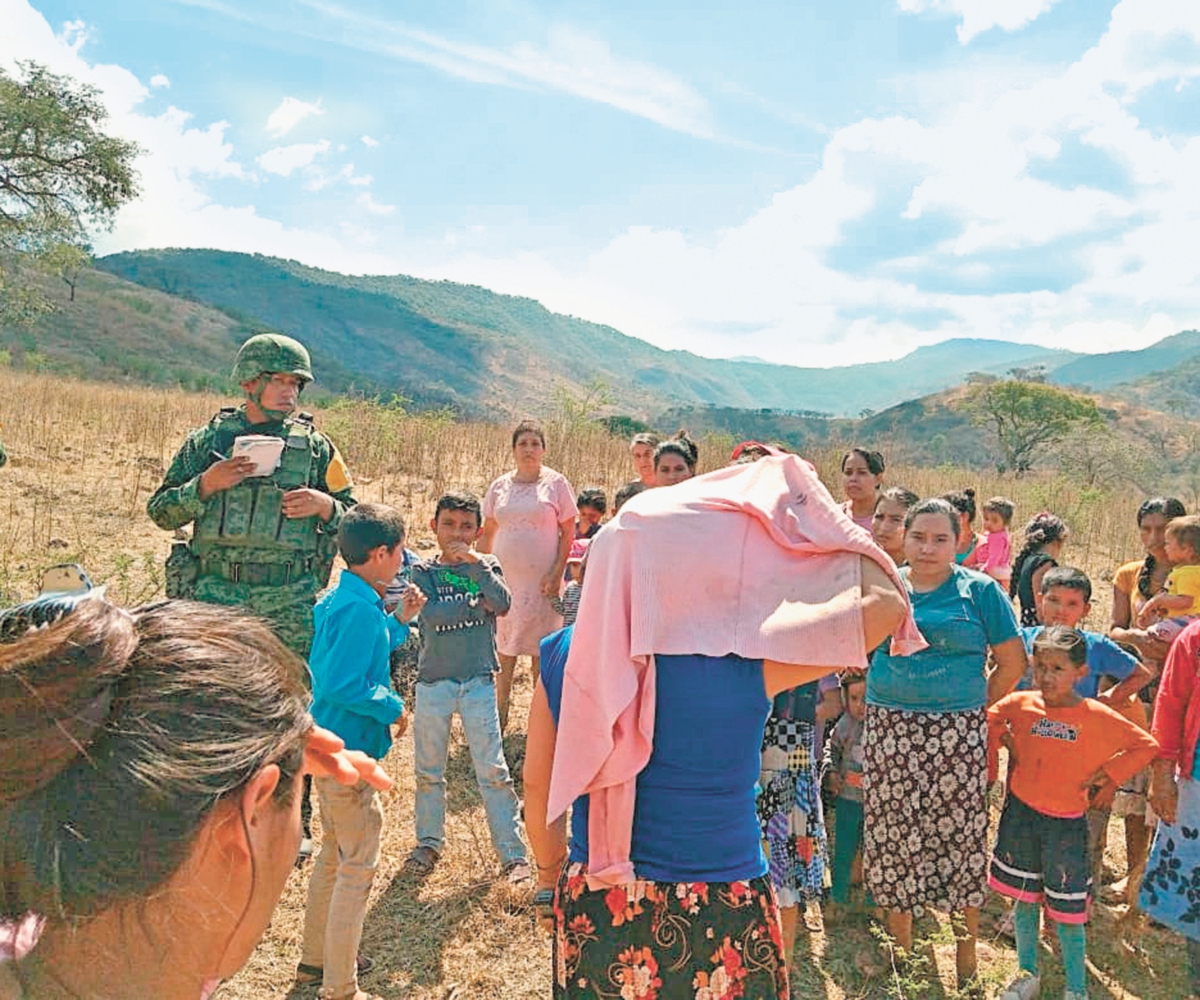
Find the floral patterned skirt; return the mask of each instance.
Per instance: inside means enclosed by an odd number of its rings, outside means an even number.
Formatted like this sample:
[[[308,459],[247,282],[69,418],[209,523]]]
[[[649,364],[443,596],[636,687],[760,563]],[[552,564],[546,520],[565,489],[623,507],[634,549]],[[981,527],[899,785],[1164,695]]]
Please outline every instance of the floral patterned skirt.
[[[1182,776],[1178,783],[1179,790],[1176,824],[1159,823],[1140,891],[1139,906],[1150,916],[1193,942],[1200,941],[1200,781]]]
[[[603,891],[588,890],[584,865],[573,863],[565,866],[556,888],[553,997],[598,1000],[731,1000],[786,1000],[789,994],[778,907],[768,877],[728,883],[676,883],[641,881]]]
[[[877,906],[908,912],[921,905],[949,912],[983,905],[988,862],[987,835],[989,817],[986,800],[987,758],[986,714],[982,709],[947,713],[920,713],[869,706],[864,731],[864,878]]]
[[[757,809],[769,866],[769,874],[781,907],[797,906],[822,897],[829,888],[827,841],[815,754],[816,727],[812,723],[770,716],[765,729]]]

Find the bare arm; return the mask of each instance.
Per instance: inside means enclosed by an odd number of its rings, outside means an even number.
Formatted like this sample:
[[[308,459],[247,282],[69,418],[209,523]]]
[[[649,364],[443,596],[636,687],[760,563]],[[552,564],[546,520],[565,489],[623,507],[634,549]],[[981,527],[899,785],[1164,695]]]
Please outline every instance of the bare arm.
[[[475,547],[477,552],[484,553],[492,553],[495,538],[499,527],[498,522],[494,517],[487,517],[484,521],[482,531]]]
[[[1110,633],[1114,633],[1118,630],[1124,631],[1131,627],[1133,618],[1130,596],[1124,591],[1114,585],[1112,597],[1112,607]],[[1113,634],[1113,638],[1122,638],[1124,637]]]
[[[991,650],[997,665],[988,677],[987,687],[988,707],[1012,691],[1028,668],[1028,659],[1022,639],[1017,636],[993,646]]]
[[[571,517],[558,523],[559,538],[555,562],[542,582],[542,593],[548,596],[553,596],[559,593],[567,559],[575,536],[575,519]]]
[[[1143,663],[1139,663],[1134,672],[1107,691],[1098,696],[1098,700],[1110,705],[1110,707],[1122,704],[1134,696],[1154,679],[1154,672]]]
[[[556,736],[556,728],[540,678],[536,685],[529,713],[526,748],[523,768],[525,819],[527,836],[537,864],[539,889],[554,887],[567,851],[566,818],[562,816],[552,824],[547,824],[547,811]]]

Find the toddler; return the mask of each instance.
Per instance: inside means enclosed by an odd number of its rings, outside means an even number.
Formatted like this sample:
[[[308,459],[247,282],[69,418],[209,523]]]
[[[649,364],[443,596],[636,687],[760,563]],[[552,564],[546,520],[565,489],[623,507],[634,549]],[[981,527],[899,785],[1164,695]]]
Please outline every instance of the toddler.
[[[1151,636],[1165,642],[1171,642],[1193,618],[1200,615],[1200,516],[1192,515],[1174,518],[1166,525],[1164,544],[1167,559],[1172,565],[1164,590],[1154,596],[1142,607],[1136,623]]]
[[[576,539],[590,540],[601,527],[601,523],[607,510],[607,498],[605,493],[601,488],[590,487],[583,490],[578,494],[576,504],[578,513],[576,523]]]
[[[580,602],[586,552],[589,543],[587,539],[576,539],[571,546],[566,564],[566,572],[567,582],[560,596],[551,597],[550,602],[556,613],[562,616],[564,627],[575,623]]]
[[[1013,692],[988,709],[989,780],[997,778],[999,745],[1009,748],[1008,790],[989,871],[989,886],[1015,901],[1014,923],[1019,973],[1001,994],[1001,1000],[1027,1000],[1039,996],[1038,955],[1041,906],[1057,927],[1066,982],[1064,1000],[1086,1000],[1086,923],[1089,917],[1092,883],[1088,853],[1087,808],[1109,808],[1118,786],[1153,760],[1158,747],[1152,737],[1102,703],[1079,695],[1074,687],[1087,671],[1087,643],[1081,632],[1061,626],[1049,626],[1034,640],[1034,676],[1037,690]]]
[[[982,508],[985,531],[983,538],[962,564],[991,576],[1007,588],[1011,579],[1012,572],[1010,567],[1011,551],[1009,530],[1015,507],[1012,501],[1002,496],[995,496],[986,501]]]
[[[832,921],[839,907],[848,903],[852,872],[861,844],[863,829],[863,794],[862,790],[863,756],[862,738],[866,713],[866,675],[860,672],[845,672],[840,679],[846,710],[833,728],[825,746],[825,762],[829,791],[836,796],[831,897],[826,919]]]

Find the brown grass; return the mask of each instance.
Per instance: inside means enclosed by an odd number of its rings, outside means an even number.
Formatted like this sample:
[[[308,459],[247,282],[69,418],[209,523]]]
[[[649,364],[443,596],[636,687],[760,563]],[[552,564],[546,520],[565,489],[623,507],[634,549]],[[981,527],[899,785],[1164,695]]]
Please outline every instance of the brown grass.
[[[222,401],[213,396],[78,382],[0,369],[0,392],[10,464],[0,475],[0,586],[9,600],[33,595],[41,570],[56,562],[79,561],[123,603],[145,601],[160,593],[169,536],[153,526],[144,513],[145,501],[187,430],[206,421]],[[421,884],[403,879],[399,868],[413,843],[411,742],[403,740],[386,761],[397,785],[384,799],[388,823],[363,944],[378,964],[364,985],[387,997],[450,1000],[454,998],[529,998],[549,996],[550,951],[526,904],[526,894],[495,880],[499,868],[491,849],[465,744],[458,732],[451,746],[446,852],[434,874]],[[371,403],[339,405],[316,415],[354,469],[360,497],[392,503],[406,513],[417,548],[432,544],[426,526],[437,495],[450,486],[483,491],[490,479],[509,467],[508,428],[404,415]],[[954,469],[889,468],[888,480],[927,495],[972,484],[981,499],[1002,492],[1018,502],[1018,522],[1045,508],[1061,513],[1073,530],[1066,560],[1087,569],[1098,586],[1091,626],[1103,628],[1108,618],[1108,588],[1101,583],[1117,565],[1140,553],[1132,516],[1141,498],[1088,491],[1053,475],[1001,480]],[[925,987],[886,975],[868,925],[854,921],[831,934],[800,932],[795,970],[796,997],[951,996],[953,949],[941,924],[929,921],[923,931],[933,939],[940,976]],[[1185,996],[1185,958],[1177,936],[1147,929],[1134,950],[1123,945],[1111,910],[1099,906],[1089,935],[1093,998],[1164,998]],[[306,873],[298,870],[290,880],[271,927],[248,966],[221,995],[245,1000],[287,996],[298,955]],[[578,487],[597,484],[613,489],[632,475],[624,443],[577,419],[562,415],[547,422],[551,463]],[[1012,972],[1015,958],[1009,943],[989,937],[980,946],[985,978],[995,988]],[[525,669],[515,692],[515,712],[506,746],[513,769],[519,773],[524,715],[532,688]],[[700,443],[709,466],[719,465],[733,441],[716,437]],[[837,452],[809,456],[830,483],[836,483]],[[1116,822],[1111,830],[1109,862],[1123,869],[1123,838]],[[1047,988],[1061,988],[1057,961],[1048,963]]]

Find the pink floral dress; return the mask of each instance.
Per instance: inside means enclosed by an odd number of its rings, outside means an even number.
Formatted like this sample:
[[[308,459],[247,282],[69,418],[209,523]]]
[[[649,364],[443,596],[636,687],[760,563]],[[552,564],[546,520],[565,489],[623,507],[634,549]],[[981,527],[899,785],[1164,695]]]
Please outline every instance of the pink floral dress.
[[[483,516],[495,518],[499,527],[493,543],[493,551],[499,560],[506,580],[512,592],[512,604],[508,613],[497,620],[497,650],[503,656],[538,656],[540,639],[562,627],[562,620],[541,590],[541,581],[553,568],[558,551],[560,522],[575,519],[577,512],[573,488],[562,474],[543,466],[536,482],[516,482],[512,471],[496,479],[487,490],[482,503]]]

